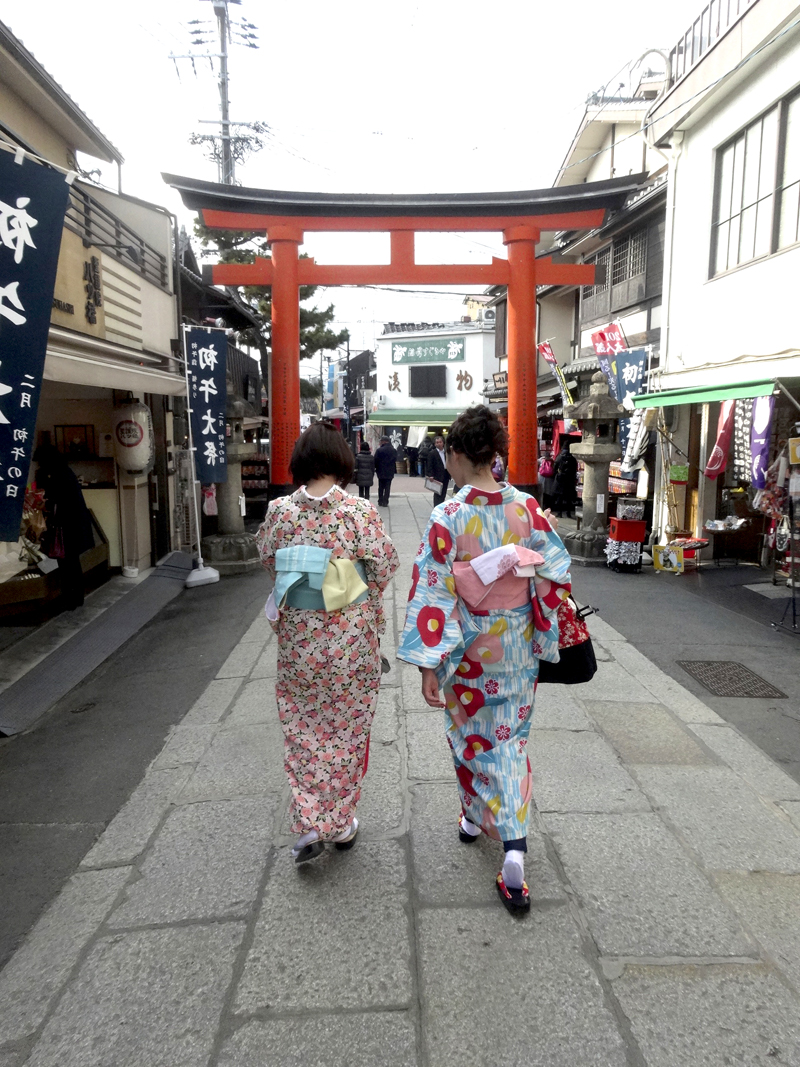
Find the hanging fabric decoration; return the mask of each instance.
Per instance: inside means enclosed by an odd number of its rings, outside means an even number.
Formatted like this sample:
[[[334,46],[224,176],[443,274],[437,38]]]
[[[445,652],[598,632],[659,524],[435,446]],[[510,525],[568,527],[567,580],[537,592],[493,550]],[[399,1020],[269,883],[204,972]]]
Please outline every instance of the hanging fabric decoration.
[[[216,484],[201,487],[202,495],[202,507],[203,513],[207,516],[214,516],[218,515],[218,510],[216,496]]]
[[[737,399],[735,403],[734,424],[734,477],[741,482],[749,482],[751,477],[750,471],[751,451],[750,447],[753,405],[753,401],[749,399]]]
[[[726,469],[733,433],[735,400],[726,400],[721,405],[718,423],[716,443],[707,462],[705,472],[706,477],[713,480]]]
[[[630,420],[628,439],[621,467],[623,471],[634,471],[643,466],[645,453],[647,448],[649,437],[649,429],[647,425],[647,413],[649,409],[640,408],[635,410]]]
[[[765,485],[766,472],[768,463],[773,416],[775,403],[775,397],[771,395],[756,398],[753,402],[750,442],[750,471],[749,476],[752,486],[756,489],[763,489]]]

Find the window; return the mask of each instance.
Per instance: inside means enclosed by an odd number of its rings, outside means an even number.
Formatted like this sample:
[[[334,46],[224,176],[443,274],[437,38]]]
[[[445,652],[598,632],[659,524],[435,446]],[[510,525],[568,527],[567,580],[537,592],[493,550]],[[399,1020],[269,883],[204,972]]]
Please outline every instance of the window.
[[[627,235],[614,242],[613,246],[612,285],[617,285],[645,272],[646,262],[646,240],[647,234],[645,228]]]
[[[595,264],[603,269],[605,273],[605,280],[593,286],[584,286],[582,291],[583,299],[589,299],[607,291],[610,285],[611,251],[612,253],[611,245],[585,260],[586,264]]]
[[[418,398],[435,397],[443,397],[447,396],[446,383],[447,366],[443,365],[419,365],[409,367],[409,396]]]
[[[798,207],[800,203],[800,93],[779,103],[763,114],[718,151],[716,163],[716,191],[712,229],[711,272],[712,277],[736,266],[766,256],[798,241]]]

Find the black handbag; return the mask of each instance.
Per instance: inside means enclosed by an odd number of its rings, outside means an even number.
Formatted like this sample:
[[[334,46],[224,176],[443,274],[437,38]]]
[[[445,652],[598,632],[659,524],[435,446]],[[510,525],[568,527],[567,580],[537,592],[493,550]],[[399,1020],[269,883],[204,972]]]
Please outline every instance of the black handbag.
[[[580,609],[571,597],[560,604],[558,611],[559,643],[560,658],[558,664],[540,659],[539,666],[538,682],[542,684],[580,684],[590,681],[596,672],[597,663],[590,635],[583,619],[598,610],[589,606]]]

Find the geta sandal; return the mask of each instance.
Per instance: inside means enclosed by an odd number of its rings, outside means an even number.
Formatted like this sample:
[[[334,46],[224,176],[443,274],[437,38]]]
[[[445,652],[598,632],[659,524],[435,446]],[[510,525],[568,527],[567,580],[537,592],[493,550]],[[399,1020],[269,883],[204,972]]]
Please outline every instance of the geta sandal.
[[[324,842],[316,840],[296,851],[293,848],[292,853],[294,857],[295,864],[299,865],[314,859],[321,855],[324,850]]]
[[[527,913],[530,908],[529,888],[524,880],[521,888],[506,887],[501,871],[496,877],[496,887],[503,903],[510,913],[517,915]]]

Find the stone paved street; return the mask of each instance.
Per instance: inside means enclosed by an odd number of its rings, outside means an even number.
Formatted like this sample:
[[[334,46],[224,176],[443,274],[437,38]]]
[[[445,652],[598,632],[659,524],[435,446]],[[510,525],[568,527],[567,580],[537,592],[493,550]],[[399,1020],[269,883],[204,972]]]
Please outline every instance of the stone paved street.
[[[360,814],[362,829],[357,847],[297,869],[290,860],[286,793],[274,696],[275,640],[260,614],[185,719],[174,728],[140,784],[0,975],[0,1067],[521,1067],[700,1067],[800,1065],[800,786],[709,707],[669,677],[596,615],[590,620],[600,662],[595,680],[581,687],[541,687],[530,745],[536,803],[526,870],[534,905],[526,920],[514,920],[501,908],[493,883],[502,849],[484,837],[468,849],[457,840],[458,795],[440,716],[421,701],[418,672],[393,661],[413,560],[430,508],[428,494],[395,495],[386,516],[403,565],[386,601],[390,628],[383,645],[394,666],[382,684]]]

